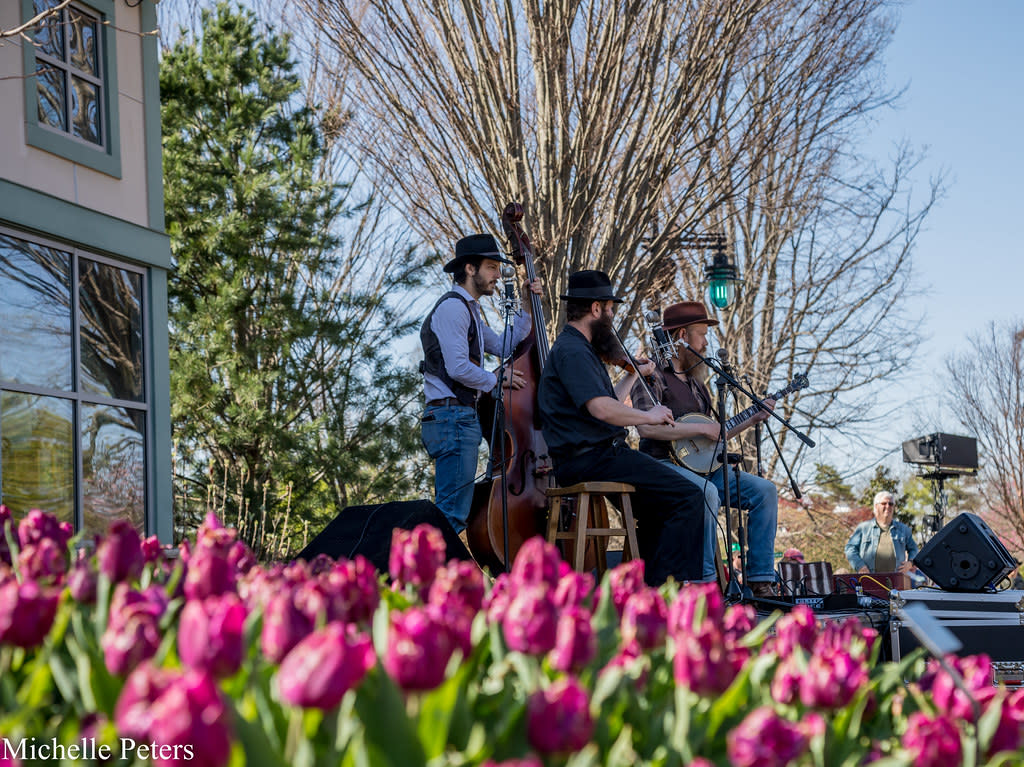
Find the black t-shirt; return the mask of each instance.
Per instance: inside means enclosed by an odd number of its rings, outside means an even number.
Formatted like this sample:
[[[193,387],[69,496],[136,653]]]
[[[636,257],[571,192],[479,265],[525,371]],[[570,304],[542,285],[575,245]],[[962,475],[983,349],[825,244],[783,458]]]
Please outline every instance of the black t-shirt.
[[[609,443],[616,438],[625,436],[625,429],[607,423],[592,416],[585,406],[588,401],[600,396],[616,397],[608,372],[588,340],[572,326],[566,326],[551,347],[538,388],[538,400],[544,440],[555,457],[572,449]]]

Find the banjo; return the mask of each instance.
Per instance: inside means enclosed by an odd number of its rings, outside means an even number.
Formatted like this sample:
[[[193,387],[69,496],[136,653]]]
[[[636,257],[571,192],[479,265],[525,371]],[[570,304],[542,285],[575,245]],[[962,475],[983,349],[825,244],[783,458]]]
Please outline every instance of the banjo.
[[[714,440],[701,436],[694,436],[671,441],[676,459],[686,468],[700,474],[707,474],[721,468],[722,444],[720,440]],[[789,394],[809,386],[806,374],[797,374],[790,383],[778,391],[764,398],[777,401]],[[751,418],[761,409],[755,404],[726,421],[724,430],[728,433]],[[717,423],[717,421],[700,413],[690,413],[676,419],[676,423]]]

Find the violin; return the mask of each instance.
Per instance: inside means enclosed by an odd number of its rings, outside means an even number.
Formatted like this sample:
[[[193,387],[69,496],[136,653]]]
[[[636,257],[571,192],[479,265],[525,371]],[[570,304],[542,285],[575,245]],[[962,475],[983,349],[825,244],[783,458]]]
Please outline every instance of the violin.
[[[549,345],[540,295],[528,292],[532,315],[532,331],[514,350],[509,365],[524,375],[525,385],[520,389],[504,388],[501,402],[485,395],[479,406],[484,435],[490,435],[490,479],[475,484],[473,503],[467,523],[467,538],[471,552],[480,564],[496,570],[507,570],[522,544],[531,537],[544,534],[548,503],[545,491],[550,485],[553,466],[541,430],[537,393],[541,374],[549,353]],[[529,283],[536,279],[532,244],[520,225],[525,212],[519,203],[511,202],[504,209],[501,220],[516,264],[524,267]]]

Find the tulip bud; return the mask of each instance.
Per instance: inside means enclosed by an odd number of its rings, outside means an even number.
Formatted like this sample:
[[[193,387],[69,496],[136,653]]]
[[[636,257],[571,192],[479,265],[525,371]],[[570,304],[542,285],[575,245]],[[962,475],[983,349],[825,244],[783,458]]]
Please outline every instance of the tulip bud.
[[[47,635],[54,621],[59,601],[59,591],[31,580],[20,583],[12,576],[8,576],[0,582],[0,644],[8,644],[24,648],[30,648],[39,645]]]
[[[233,675],[240,667],[244,653],[243,630],[247,610],[235,594],[225,594],[201,600],[194,600],[187,602],[181,614],[179,623],[178,648],[179,656],[185,666],[206,672],[215,677],[225,677]]]
[[[98,574],[84,550],[80,550],[79,555],[68,576],[67,583],[71,596],[76,601],[83,604],[95,604],[97,590]]]
[[[437,571],[445,562],[446,546],[442,535],[438,529],[426,524],[420,524],[411,531],[400,528],[394,528],[389,558],[389,574],[399,587],[410,585],[416,589],[425,593],[433,581]]]
[[[807,752],[809,742],[799,725],[781,718],[768,706],[762,706],[749,713],[727,736],[727,751],[732,767],[785,767]]]
[[[283,660],[276,676],[279,693],[285,702],[302,707],[329,710],[338,705],[346,692],[357,685],[374,663],[374,655],[371,641],[367,636],[351,634],[343,624],[334,622],[307,637],[296,645]]]
[[[347,623],[369,623],[379,604],[380,598],[376,570],[370,561],[360,554],[353,559],[338,562],[321,577],[326,585],[327,605],[327,621],[341,621]]]
[[[555,644],[558,614],[554,604],[548,597],[545,587],[537,585],[520,587],[511,601],[502,621],[503,633],[510,649],[534,655],[541,655],[552,649]]]
[[[168,767],[222,767],[228,763],[231,751],[231,735],[228,713],[215,681],[207,674],[192,670],[174,678],[163,692],[152,704],[152,720],[147,737],[158,747],[171,747],[167,751],[178,756],[155,761]]]
[[[195,547],[189,555],[184,583],[184,590],[188,600],[199,599],[236,591],[237,572],[229,556],[234,542],[232,535],[222,528],[216,528],[197,539]]]
[[[553,598],[555,605],[560,609],[576,606],[581,607],[586,607],[593,594],[595,584],[593,575],[589,572],[585,573],[571,570],[562,575],[559,579]]]
[[[565,677],[556,681],[545,689],[534,692],[527,701],[527,737],[532,747],[543,754],[574,752],[583,748],[589,741],[593,733],[594,725],[589,706],[589,699],[586,692],[573,677]]]
[[[144,555],[142,549],[142,541],[134,527],[127,520],[118,520],[111,524],[106,534],[101,541],[97,550],[97,559],[100,572],[104,573],[114,583],[135,579],[141,574],[144,563]]]
[[[818,636],[819,630],[812,610],[805,605],[798,605],[777,621],[775,638],[765,643],[764,651],[773,652],[781,657],[786,657],[800,647],[809,654],[814,646]]]
[[[834,650],[821,653],[815,652],[809,660],[807,669],[800,681],[800,700],[805,706],[832,709],[842,708],[849,703],[862,685],[867,684],[868,672],[863,662],[858,661],[843,650]]]
[[[111,618],[100,642],[104,653],[105,665],[110,672],[117,675],[124,675],[134,669],[140,663],[153,657],[159,647],[162,638],[159,626],[159,614],[152,603],[144,601],[133,603],[115,614],[112,612]]]
[[[136,739],[145,739],[148,735],[152,724],[153,714],[151,707],[153,702],[167,689],[174,677],[174,672],[158,668],[149,661],[145,661],[137,666],[128,676],[122,689],[115,708],[115,720],[117,731],[121,736]]]
[[[482,608],[485,592],[483,573],[475,563],[454,559],[445,566],[437,570],[435,578],[429,590],[428,601],[448,609],[461,609],[474,614]]]
[[[513,563],[511,571],[511,579],[517,586],[530,585],[539,585],[553,589],[558,585],[562,560],[556,547],[546,541],[540,536],[534,536],[523,543]]]
[[[18,526],[18,532],[19,546],[24,547],[48,539],[52,540],[61,550],[66,549],[68,542],[73,534],[73,530],[69,523],[60,521],[52,514],[36,509],[31,509],[22,519]]]
[[[51,538],[44,538],[36,542],[30,543],[22,547],[19,553],[19,570],[23,578],[40,581],[49,584],[58,585],[62,583],[63,577],[67,570],[67,548],[60,546]]]
[[[622,613],[621,626],[622,641],[626,644],[636,642],[642,650],[649,650],[662,645],[665,639],[667,623],[667,608],[661,595],[653,588],[646,587],[631,595],[625,602]]]
[[[405,690],[414,691],[430,690],[441,684],[455,645],[448,630],[438,618],[436,613],[425,607],[412,607],[402,612],[392,612],[386,653],[383,662],[384,668],[397,684]]]
[[[608,583],[611,590],[612,600],[619,615],[621,616],[625,603],[629,596],[645,587],[644,574],[644,561],[639,558],[622,563],[608,572]]]
[[[512,599],[512,587],[509,573],[501,573],[494,581],[489,592],[485,598],[483,606],[487,616],[488,624],[501,623]]]
[[[962,751],[959,731],[955,721],[946,715],[941,714],[931,717],[921,711],[910,714],[906,731],[903,736],[902,743],[913,759],[914,767],[947,767],[951,765],[961,764]]]
[[[555,645],[549,654],[550,665],[556,670],[565,672],[578,671],[591,662],[597,653],[597,640],[592,626],[590,613],[582,608],[573,606],[562,612],[558,618]]]
[[[305,637],[313,630],[314,622],[302,612],[296,604],[294,588],[288,588],[271,596],[264,612],[261,636],[261,648],[264,656],[273,663],[280,663],[287,654]]]

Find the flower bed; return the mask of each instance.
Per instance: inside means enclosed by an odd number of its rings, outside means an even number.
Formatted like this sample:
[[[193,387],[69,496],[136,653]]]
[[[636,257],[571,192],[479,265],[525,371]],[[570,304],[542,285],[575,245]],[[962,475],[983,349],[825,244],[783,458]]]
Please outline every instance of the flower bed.
[[[526,543],[511,570],[491,584],[471,562],[445,562],[443,538],[436,529],[395,530],[387,582],[363,558],[260,567],[232,531],[211,517],[175,562],[166,561],[154,539],[142,541],[128,524],[115,524],[91,554],[74,557],[70,531],[42,512],[32,511],[13,529],[8,511],[0,506],[5,535],[0,546],[0,764],[75,761],[185,765],[533,765],[861,765],[1024,764],[1024,692],[994,688],[986,658],[949,659],[965,677],[978,710],[944,671],[915,654],[898,664],[877,663],[878,635],[855,620],[819,625],[806,607],[758,625],[750,606],[726,607],[714,586],[646,588],[640,561],[614,568],[596,589],[592,577],[567,570],[554,549],[538,538]]]

